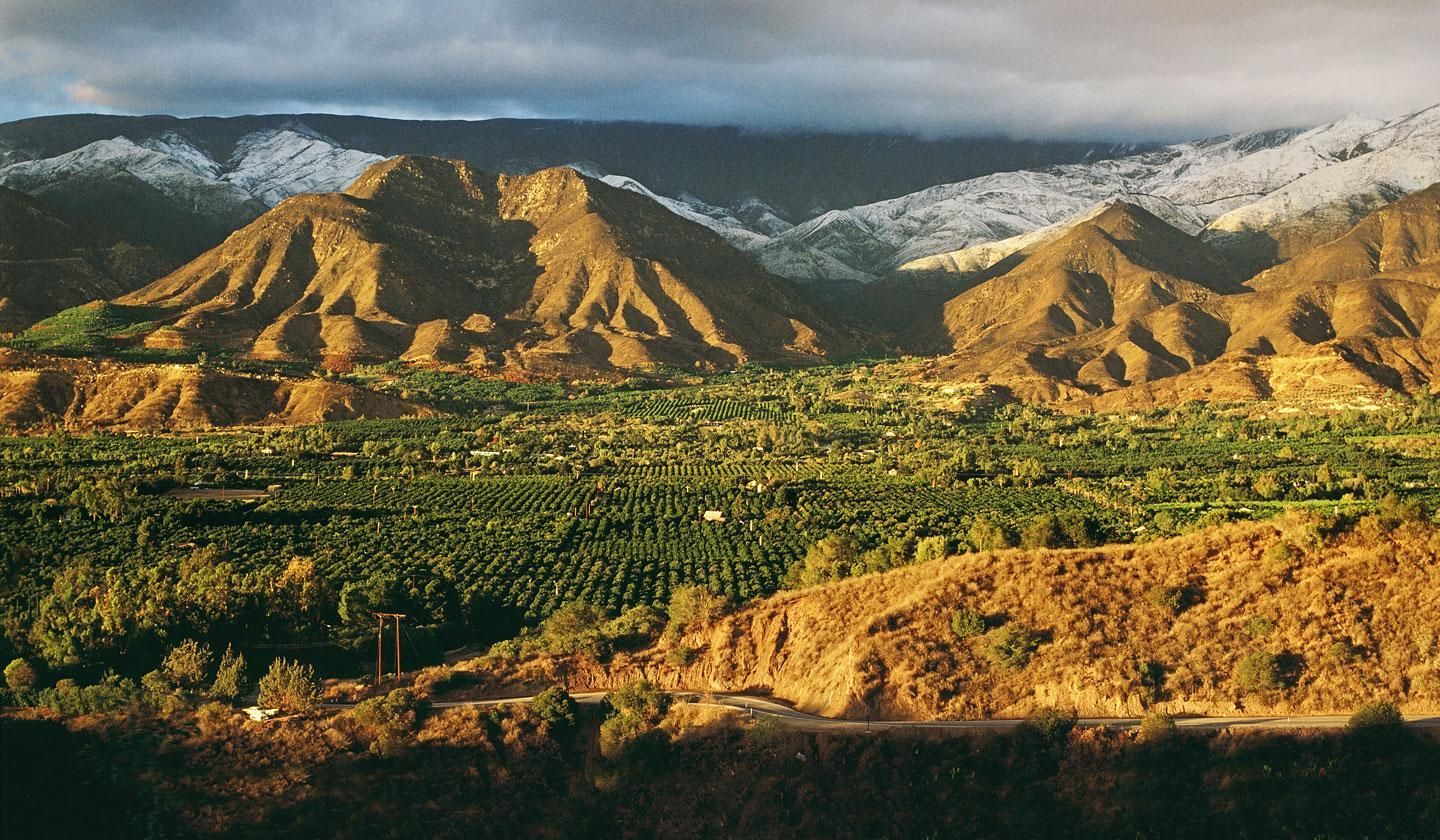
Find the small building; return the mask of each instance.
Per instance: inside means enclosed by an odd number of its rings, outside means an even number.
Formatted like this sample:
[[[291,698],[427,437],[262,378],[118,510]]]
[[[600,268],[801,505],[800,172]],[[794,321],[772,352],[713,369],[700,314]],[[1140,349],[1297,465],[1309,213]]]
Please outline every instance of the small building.
[[[703,521],[708,522],[720,522],[722,523],[726,521],[724,514],[718,510],[707,510],[703,512],[702,517]]]

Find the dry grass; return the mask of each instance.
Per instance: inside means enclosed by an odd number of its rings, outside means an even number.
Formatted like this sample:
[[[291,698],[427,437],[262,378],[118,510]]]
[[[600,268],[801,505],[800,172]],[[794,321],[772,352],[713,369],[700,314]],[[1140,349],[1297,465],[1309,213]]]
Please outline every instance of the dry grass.
[[[1348,713],[1368,699],[1392,699],[1411,712],[1440,710],[1440,530],[1418,523],[1390,530],[1369,519],[1347,532],[1320,539],[1314,521],[1296,514],[1273,523],[1235,525],[1141,545],[1075,550],[1016,550],[965,555],[762,600],[683,640],[703,650],[689,666],[670,665],[660,649],[614,660],[607,668],[565,662],[572,690],[606,685],[640,673],[665,686],[704,690],[769,692],[808,711],[829,715],[940,718],[1022,716],[1038,706],[1057,706],[1096,716],[1138,716],[1151,706],[1173,714],[1292,713]],[[1236,665],[1257,649],[1278,655],[1288,686],[1268,693],[1245,693],[1235,681]],[[1045,639],[1023,668],[1003,668],[989,654],[999,627],[1031,627]],[[994,629],[979,637],[960,640],[950,628],[951,614],[962,606],[982,611]],[[1146,593],[1157,586],[1186,588],[1186,604],[1178,614]],[[534,683],[557,663],[522,663],[509,675]],[[1158,692],[1149,689],[1145,666],[1153,664],[1163,676]]]

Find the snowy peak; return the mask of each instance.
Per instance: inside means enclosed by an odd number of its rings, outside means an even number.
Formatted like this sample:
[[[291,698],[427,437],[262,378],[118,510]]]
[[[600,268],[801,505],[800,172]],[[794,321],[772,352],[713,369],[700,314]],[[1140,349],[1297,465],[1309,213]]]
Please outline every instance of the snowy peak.
[[[369,165],[383,159],[378,155],[340,147],[322,136],[300,126],[274,131],[255,132],[240,138],[227,164],[223,179],[232,183],[271,206],[293,194],[330,192],[339,190],[355,179]]]

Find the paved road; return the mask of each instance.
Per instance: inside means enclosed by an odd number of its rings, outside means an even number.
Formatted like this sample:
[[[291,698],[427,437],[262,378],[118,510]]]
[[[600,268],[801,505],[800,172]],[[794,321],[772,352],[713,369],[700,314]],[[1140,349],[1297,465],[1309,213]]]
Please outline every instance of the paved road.
[[[823,717],[800,711],[769,699],[741,694],[671,691],[676,701],[735,710],[753,717],[774,719],[795,729],[806,731],[878,731],[899,730],[978,731],[1011,729],[1023,721],[1016,719],[946,720],[916,721],[869,721]],[[1241,729],[1286,730],[1345,728],[1349,715],[1305,716],[1273,716],[1177,717],[1175,722],[1178,728],[1204,730]],[[436,702],[434,708],[466,706],[486,707],[530,702],[531,696],[492,699]],[[1076,722],[1082,726],[1095,726],[1121,730],[1137,728],[1141,722],[1139,718],[1081,718]],[[1419,728],[1440,728],[1440,715],[1420,716],[1406,716],[1406,725]],[[585,692],[571,695],[579,704],[598,704],[606,696],[606,692]]]

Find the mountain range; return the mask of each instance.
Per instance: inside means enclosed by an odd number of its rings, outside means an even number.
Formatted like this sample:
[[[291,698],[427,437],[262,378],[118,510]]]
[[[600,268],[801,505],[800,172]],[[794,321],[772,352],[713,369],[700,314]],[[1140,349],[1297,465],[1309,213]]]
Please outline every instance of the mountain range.
[[[0,328],[43,336],[48,316],[89,300],[114,300],[111,311],[143,314],[129,339],[155,351],[223,350],[257,358],[319,360],[337,356],[551,375],[669,366],[718,370],[748,361],[807,363],[880,347],[934,357],[927,378],[1005,386],[1022,398],[1095,406],[1205,399],[1301,398],[1346,405],[1430,387],[1440,322],[1434,316],[1440,237],[1440,106],[1388,120],[1353,116],[1311,130],[1285,129],[1152,147],[746,133],[723,129],[551,122],[421,123],[318,116],[215,119],[56,117],[0,125]],[[972,176],[849,207],[836,202],[931,178],[941,171]]]

